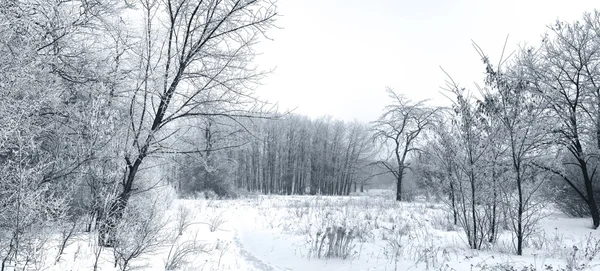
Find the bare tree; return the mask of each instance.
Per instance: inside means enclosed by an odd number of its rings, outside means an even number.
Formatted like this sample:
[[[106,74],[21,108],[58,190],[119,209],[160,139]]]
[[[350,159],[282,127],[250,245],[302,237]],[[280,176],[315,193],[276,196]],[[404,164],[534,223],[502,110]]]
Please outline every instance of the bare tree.
[[[544,154],[543,149],[551,143],[549,124],[550,116],[542,99],[537,99],[528,80],[523,66],[517,61],[505,68],[501,66],[504,61],[502,58],[496,68],[491,64],[488,58],[478,46],[474,44],[486,67],[487,76],[486,81],[486,87],[483,91],[485,96],[482,106],[491,118],[498,120],[500,128],[497,132],[505,134],[501,139],[508,148],[507,153],[509,157],[508,162],[511,173],[508,177],[515,181],[502,186],[506,188],[504,194],[506,198],[505,203],[510,214],[509,218],[512,222],[513,230],[516,237],[516,255],[522,255],[524,240],[531,232],[538,220],[533,218],[538,215],[532,211],[536,210],[533,196],[543,182],[538,178],[539,168],[535,167],[535,160]],[[514,191],[516,187],[516,199],[514,199]]]
[[[474,249],[480,249],[484,241],[488,240],[492,231],[487,228],[492,224],[487,221],[488,216],[482,213],[481,204],[486,202],[488,195],[484,192],[490,188],[486,178],[486,154],[489,150],[491,133],[485,131],[486,127],[483,122],[482,113],[478,108],[472,95],[465,89],[461,87],[447,74],[449,78],[445,89],[456,96],[452,107],[456,116],[450,119],[456,140],[455,160],[453,170],[453,175],[456,179],[458,219],[467,236],[469,246]]]
[[[424,105],[424,101],[414,103],[388,88],[387,91],[393,103],[385,108],[385,112],[373,124],[374,139],[380,141],[385,149],[387,149],[388,157],[380,162],[396,179],[396,200],[401,201],[403,196],[402,185],[404,175],[406,169],[410,168],[410,164],[406,160],[408,155],[413,152],[418,151],[415,142],[422,133],[426,127],[432,123],[432,118],[435,110],[428,108]]]
[[[106,222],[101,228],[102,245],[111,245],[114,236],[111,232],[136,188],[138,171],[147,157],[170,153],[186,153],[201,151],[201,147],[193,150],[182,150],[175,145],[177,137],[183,133],[188,119],[206,116],[225,116],[231,119],[258,116],[252,112],[261,111],[256,106],[258,101],[252,94],[252,86],[266,74],[249,65],[255,54],[252,47],[273,24],[276,14],[274,1],[245,0],[177,1],[140,0],[136,5],[144,22],[138,45],[129,52],[128,58],[133,68],[129,78],[133,84],[129,96],[128,114],[129,120],[128,148],[124,155],[125,168],[122,181],[121,191],[104,218]]]
[[[436,119],[431,129],[431,139],[427,142],[423,148],[423,152],[417,157],[418,164],[415,170],[417,180],[429,189],[438,187],[438,192],[448,199],[441,199],[451,208],[454,226],[458,224],[458,212],[457,208],[458,196],[458,183],[456,155],[457,143],[453,133],[452,126],[447,124],[448,120],[452,120],[452,116],[443,116],[447,110],[440,110],[440,117]]]
[[[584,191],[579,188],[574,180],[568,178],[562,171],[543,165],[539,165],[558,175],[587,203],[592,220],[594,229],[600,226],[600,214],[594,193],[594,180],[597,169],[590,159],[597,157],[598,148],[590,148],[593,144],[589,144],[596,135],[589,132],[597,130],[591,126],[600,121],[600,117],[594,112],[595,102],[593,98],[598,89],[597,82],[597,69],[600,52],[600,42],[590,23],[599,19],[597,18],[586,23],[576,22],[571,24],[557,21],[554,25],[549,27],[550,32],[544,38],[541,48],[528,50],[523,56],[522,65],[527,67],[526,71],[530,81],[537,94],[547,102],[553,116],[557,120],[552,128],[555,133],[557,142],[572,155],[583,179]]]

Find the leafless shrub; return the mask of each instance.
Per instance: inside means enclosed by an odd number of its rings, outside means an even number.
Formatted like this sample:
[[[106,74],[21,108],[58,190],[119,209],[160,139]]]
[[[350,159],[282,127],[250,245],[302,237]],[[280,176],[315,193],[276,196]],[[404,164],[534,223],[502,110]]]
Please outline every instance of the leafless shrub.
[[[126,209],[123,216],[118,223],[116,231],[116,238],[114,248],[115,266],[119,266],[119,270],[131,270],[131,261],[142,256],[155,252],[166,244],[170,240],[167,230],[168,221],[163,216],[165,210],[160,207],[166,207],[159,195],[156,195],[150,200],[139,198],[129,204]]]
[[[416,264],[422,263],[425,264],[425,270],[451,270],[448,264],[450,260],[450,254],[448,250],[444,248],[439,247],[432,243],[429,243],[419,247],[416,253]]]
[[[217,267],[220,267],[221,265],[221,261],[224,255],[228,250],[231,244],[231,242],[224,242],[220,240],[217,240],[217,242],[215,246],[215,250],[219,250],[219,258],[217,263]]]
[[[177,224],[177,232],[179,236],[183,235],[183,233],[193,222],[195,216],[193,212],[190,209],[183,205],[179,205],[177,212],[176,218]]]
[[[564,234],[560,233],[557,229],[553,233],[549,233],[545,231],[540,231],[533,234],[527,241],[527,245],[532,248],[539,252],[539,254],[545,257],[556,258],[564,258],[569,253],[565,251],[566,247],[565,245],[568,241]]]
[[[352,250],[355,246],[353,242],[355,238],[353,231],[341,226],[337,227],[333,226],[334,227],[327,227],[324,232],[319,231],[315,234],[314,239],[311,243],[311,245],[309,253],[313,256],[320,258],[324,257],[327,258],[338,258],[347,259],[351,254]]]
[[[590,267],[590,263],[600,254],[600,240],[592,236],[591,232],[587,238],[585,242],[579,248],[577,245],[573,245],[572,248],[566,258],[566,263],[565,270],[570,271],[576,271],[585,270]]]
[[[97,271],[98,269],[98,265],[104,246],[103,246],[98,242],[99,240],[99,238],[95,237],[91,240],[92,246],[92,250],[94,257],[93,271]]]
[[[64,198],[56,196],[51,192],[42,188],[40,191],[20,195],[14,203],[16,208],[4,211],[3,216],[0,220],[0,256],[2,259],[2,268],[13,266],[17,269],[27,270],[27,268],[38,270],[43,269],[46,263],[48,251],[46,246],[51,237],[56,231],[52,226],[55,222],[64,220],[65,209]]]
[[[82,245],[83,244],[79,243],[76,248],[73,254],[73,262],[76,262],[82,251],[81,252]]]
[[[220,228],[226,221],[223,217],[224,212],[221,212],[217,214],[212,214],[214,215],[210,217],[208,223],[210,232],[214,232],[220,229]]]
[[[573,189],[565,188],[563,183],[554,180],[548,185],[552,188],[547,189],[546,193],[548,194],[547,197],[551,200],[558,210],[567,215],[573,217],[589,217],[591,216],[589,208],[588,203],[580,199],[580,197]],[[595,198],[600,198],[600,193],[597,191],[595,191]]]
[[[75,220],[62,226],[60,232],[60,237],[58,245],[58,250],[57,255],[55,259],[55,261],[57,264],[60,260],[65,248],[72,243],[72,238],[78,225],[79,224],[77,220]]]
[[[586,242],[584,246],[583,252],[583,256],[587,261],[591,261],[596,258],[596,256],[600,255],[600,239],[593,237],[591,233],[587,236]]]
[[[197,255],[201,253],[208,252],[207,248],[207,244],[202,243],[198,242],[195,236],[194,239],[181,242],[178,241],[179,238],[176,239],[171,246],[169,252],[165,261],[165,270],[177,270],[188,264],[188,259],[192,256]]]
[[[403,249],[405,245],[406,237],[409,234],[410,228],[408,224],[404,224],[400,226],[395,225],[390,229],[386,229],[383,238],[386,242],[385,255],[389,258],[394,260],[395,270],[397,270],[398,259],[399,260],[403,253]]]
[[[434,229],[436,229],[444,231],[455,231],[456,227],[453,223],[450,216],[448,215],[440,215],[436,216],[431,216],[430,220],[429,221]]]
[[[38,229],[39,233],[34,230],[22,239],[20,243],[21,248],[19,250],[21,251],[20,256],[20,260],[16,266],[15,270],[21,269],[22,270],[42,270],[46,268],[47,258],[47,252],[46,246],[49,240],[50,232],[47,230],[42,229]]]

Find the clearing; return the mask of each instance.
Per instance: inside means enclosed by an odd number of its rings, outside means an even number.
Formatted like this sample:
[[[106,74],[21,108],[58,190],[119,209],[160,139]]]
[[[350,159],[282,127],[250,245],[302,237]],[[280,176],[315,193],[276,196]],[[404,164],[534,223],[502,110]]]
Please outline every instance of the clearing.
[[[454,225],[444,205],[423,201],[397,203],[391,194],[379,193],[342,197],[316,196],[262,196],[233,200],[176,200],[170,208],[169,223],[162,232],[177,232],[178,222],[185,222],[182,233],[173,242],[162,245],[132,261],[130,266],[145,270],[164,270],[167,262],[172,263],[170,270],[419,270],[598,270],[600,266],[597,255],[600,251],[599,233],[590,227],[590,219],[569,218],[562,214],[548,211],[538,228],[529,238],[524,256],[515,256],[509,232],[505,229],[497,242],[480,251],[469,249],[462,229]],[[96,247],[91,236],[79,235],[66,249],[59,262],[46,265],[46,270],[92,270]],[[99,253],[98,270],[119,270],[114,263],[114,256],[111,249],[105,249]],[[195,252],[179,255],[184,249],[182,244],[194,244]],[[48,250],[48,256],[56,252]]]

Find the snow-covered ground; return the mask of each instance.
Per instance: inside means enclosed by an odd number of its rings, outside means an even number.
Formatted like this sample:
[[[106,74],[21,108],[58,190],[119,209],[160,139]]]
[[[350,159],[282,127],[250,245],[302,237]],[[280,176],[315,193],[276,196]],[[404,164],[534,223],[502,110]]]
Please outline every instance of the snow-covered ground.
[[[432,270],[600,270],[600,242],[600,232],[590,229],[590,219],[572,219],[560,214],[550,214],[541,221],[538,231],[533,234],[523,256],[513,256],[509,233],[505,232],[498,243],[479,251],[468,249],[464,234],[460,228],[452,224],[444,205],[422,201],[409,203],[397,203],[389,193],[371,193],[363,195],[343,197],[309,196],[264,196],[235,200],[178,200],[170,207],[169,224],[165,231],[173,234],[170,242],[159,247],[154,251],[134,260],[131,264],[139,270],[165,270],[165,263],[172,259],[177,247],[183,248],[185,244],[193,244],[194,252],[179,260],[179,265],[174,270]],[[93,270],[96,247],[91,236],[80,233],[67,248],[58,263],[44,264],[43,270]],[[100,254],[98,270],[120,270],[115,266],[112,250],[105,248]],[[338,235],[338,257],[327,257],[329,243],[323,241],[325,236],[335,231]],[[176,232],[179,213],[190,210],[188,225],[180,236]],[[53,262],[56,251],[48,248],[46,262]]]

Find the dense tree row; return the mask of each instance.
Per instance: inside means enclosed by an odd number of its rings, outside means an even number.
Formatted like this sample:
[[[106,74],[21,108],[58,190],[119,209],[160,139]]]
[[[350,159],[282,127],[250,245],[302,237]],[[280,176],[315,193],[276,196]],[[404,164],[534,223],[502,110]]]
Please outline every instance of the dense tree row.
[[[355,121],[350,123],[334,120],[330,117],[323,117],[315,120],[299,115],[290,114],[274,119],[262,119],[237,123],[220,118],[215,118],[200,125],[201,129],[189,139],[205,147],[203,151],[181,158],[177,169],[180,174],[175,179],[184,195],[210,189],[220,196],[229,196],[234,188],[269,194],[305,194],[348,195],[351,191],[364,190],[366,184],[374,178],[380,170],[373,163],[374,145],[367,125]]]
[[[335,121],[328,117],[321,118],[314,120],[295,115],[289,115],[280,120],[269,120],[255,123],[257,138],[253,140],[234,154],[237,168],[235,175],[235,183],[237,187],[264,193],[291,194],[309,194],[346,195],[360,187],[369,176],[365,171],[373,153],[373,145],[366,125],[356,122],[347,123],[342,121]]]

